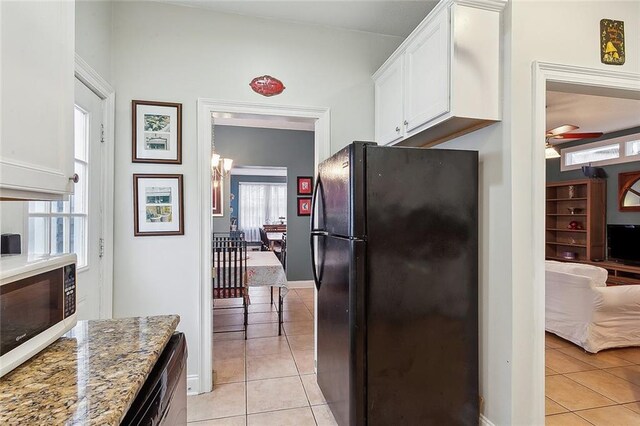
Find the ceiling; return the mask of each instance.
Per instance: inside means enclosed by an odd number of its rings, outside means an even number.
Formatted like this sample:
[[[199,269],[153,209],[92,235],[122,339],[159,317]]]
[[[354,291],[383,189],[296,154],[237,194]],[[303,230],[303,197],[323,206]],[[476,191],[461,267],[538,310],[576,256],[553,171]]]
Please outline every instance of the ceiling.
[[[640,126],[640,100],[561,92],[557,91],[547,91],[546,129],[551,129],[564,124],[572,124],[580,127],[576,132],[601,132],[608,133]]]
[[[401,37],[406,37],[437,4],[439,0],[344,0],[340,1],[316,0],[267,1],[243,0],[225,1],[213,0],[155,0],[160,2],[212,10],[221,12],[307,24],[361,31]]]

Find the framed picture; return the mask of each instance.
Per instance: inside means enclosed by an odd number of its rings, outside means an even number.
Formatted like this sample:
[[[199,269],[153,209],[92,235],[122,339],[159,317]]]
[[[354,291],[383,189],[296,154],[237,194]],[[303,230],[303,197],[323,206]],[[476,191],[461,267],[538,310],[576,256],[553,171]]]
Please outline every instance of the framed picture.
[[[133,174],[134,211],[134,236],[155,236],[184,235],[184,228],[183,175],[179,174]]]
[[[301,177],[297,177],[297,195],[311,195],[313,191],[313,178],[309,176],[303,176]]]
[[[181,144],[182,128],[182,104],[174,103],[132,100],[132,163],[149,163],[182,164]]]
[[[214,178],[212,181],[212,216],[219,217],[223,216],[223,205],[222,201],[223,189],[223,180],[220,178]]]
[[[312,201],[310,197],[300,197],[296,200],[298,201],[297,208],[297,215],[300,216],[310,216],[311,212],[311,207]]]

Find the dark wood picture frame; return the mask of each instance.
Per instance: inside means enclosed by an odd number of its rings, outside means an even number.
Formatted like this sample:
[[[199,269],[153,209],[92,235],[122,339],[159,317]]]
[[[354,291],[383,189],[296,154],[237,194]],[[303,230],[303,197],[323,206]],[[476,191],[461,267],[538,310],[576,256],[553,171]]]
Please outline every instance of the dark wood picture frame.
[[[212,216],[219,217],[223,216],[223,204],[222,199],[224,191],[223,190],[223,178],[213,178],[211,187],[212,191]],[[214,184],[217,182],[217,185]]]
[[[297,200],[297,216],[310,216],[311,214],[311,210],[312,198],[310,197],[298,197]]]
[[[633,187],[636,183],[640,181],[640,171],[629,172],[619,173],[618,178],[618,199],[619,211],[624,212],[640,212],[640,205],[625,206],[624,201],[628,192],[631,191],[638,195]]]
[[[133,191],[134,213],[134,236],[161,236],[184,235],[184,197],[183,174],[133,174]],[[140,231],[138,198],[139,192],[139,179],[177,179],[177,193],[178,198],[177,205],[179,214],[178,229],[174,231]]]
[[[182,164],[182,104],[178,103],[151,101],[136,100],[132,100],[132,163],[148,163],[171,164]],[[176,122],[176,159],[151,158],[143,158],[138,156],[138,133],[137,122],[138,106],[149,106],[175,108],[177,117]]]
[[[312,195],[313,189],[313,176],[297,176],[297,195]]]

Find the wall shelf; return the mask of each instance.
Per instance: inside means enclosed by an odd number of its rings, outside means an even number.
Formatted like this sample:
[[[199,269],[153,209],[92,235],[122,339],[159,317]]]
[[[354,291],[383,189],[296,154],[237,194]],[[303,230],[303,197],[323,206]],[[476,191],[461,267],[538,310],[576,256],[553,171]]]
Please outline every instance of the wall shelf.
[[[605,258],[606,182],[600,179],[582,179],[547,184],[546,193],[546,258],[555,260],[568,261],[586,261]],[[575,243],[565,242],[568,233],[573,233],[579,241]],[[574,221],[578,222],[582,229],[569,229],[569,224]],[[567,259],[562,255],[566,252],[574,253],[576,259]],[[571,208],[580,209],[581,213],[573,214],[566,212]]]

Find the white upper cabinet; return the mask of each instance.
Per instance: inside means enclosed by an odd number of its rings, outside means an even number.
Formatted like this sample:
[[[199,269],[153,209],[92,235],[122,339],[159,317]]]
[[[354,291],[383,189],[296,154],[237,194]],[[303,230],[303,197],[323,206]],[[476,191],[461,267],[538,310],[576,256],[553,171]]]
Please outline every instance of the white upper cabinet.
[[[403,98],[402,94],[403,80],[403,63],[401,57],[387,67],[375,81],[375,94],[376,114],[375,121],[377,138],[386,144],[395,142],[403,137]]]
[[[74,107],[74,20],[75,6],[73,1],[30,2],[26,1],[2,2],[0,4],[1,34],[1,83],[0,195],[0,199],[60,199],[73,192],[73,183],[70,179],[74,173],[73,115]]]
[[[395,144],[413,146],[430,146],[495,122],[501,120],[500,93],[500,15],[505,2],[491,0],[442,0],[373,76],[375,84],[376,141],[382,144]]]

